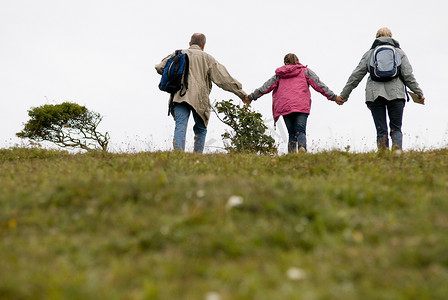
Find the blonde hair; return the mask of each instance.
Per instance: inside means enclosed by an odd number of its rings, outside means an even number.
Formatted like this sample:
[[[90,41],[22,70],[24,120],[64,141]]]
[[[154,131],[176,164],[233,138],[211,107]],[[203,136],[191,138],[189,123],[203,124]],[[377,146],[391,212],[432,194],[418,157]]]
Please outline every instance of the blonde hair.
[[[284,64],[286,65],[288,64],[295,65],[299,62],[298,58],[295,54],[291,53],[288,53],[290,54],[286,54],[284,58]]]
[[[383,27],[378,30],[376,34],[376,38],[383,37],[392,37],[392,33],[390,29],[386,27]]]

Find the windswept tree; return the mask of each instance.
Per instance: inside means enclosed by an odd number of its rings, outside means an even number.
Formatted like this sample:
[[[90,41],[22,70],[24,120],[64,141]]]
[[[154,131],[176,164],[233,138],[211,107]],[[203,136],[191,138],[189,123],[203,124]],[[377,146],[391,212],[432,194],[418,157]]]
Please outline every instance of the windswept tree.
[[[222,101],[215,104],[216,111],[215,112],[221,121],[231,127],[232,131],[227,131],[222,134],[226,150],[230,152],[245,153],[274,154],[278,153],[274,138],[266,134],[267,127],[262,120],[262,115],[252,110],[249,105],[240,106],[232,103],[232,99],[227,101]],[[225,116],[221,119],[218,113],[221,113]]]
[[[108,133],[103,134],[97,131],[98,126],[102,120],[102,116],[98,113],[90,111],[85,107],[74,103],[64,102],[65,103],[54,105],[44,105],[37,107],[31,108],[28,112],[30,119],[24,126],[24,129],[15,135],[21,138],[28,138],[37,142],[48,141],[65,148],[79,148],[89,151],[98,150],[107,151],[107,149],[110,137]]]

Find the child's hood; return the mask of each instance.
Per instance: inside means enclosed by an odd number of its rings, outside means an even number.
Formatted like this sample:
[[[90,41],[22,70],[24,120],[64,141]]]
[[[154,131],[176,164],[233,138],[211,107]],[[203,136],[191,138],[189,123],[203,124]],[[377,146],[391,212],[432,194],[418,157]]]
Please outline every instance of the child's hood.
[[[298,76],[306,67],[299,63],[295,64],[297,65],[285,65],[281,67],[280,67],[275,71],[276,75],[280,77],[281,78],[290,78]]]

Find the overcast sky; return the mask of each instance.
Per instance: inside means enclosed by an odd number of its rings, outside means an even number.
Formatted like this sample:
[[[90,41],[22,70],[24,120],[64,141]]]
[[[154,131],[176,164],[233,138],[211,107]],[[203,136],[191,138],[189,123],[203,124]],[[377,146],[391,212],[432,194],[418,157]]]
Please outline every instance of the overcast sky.
[[[263,84],[283,62],[284,54],[291,52],[297,54],[300,61],[314,71],[335,93],[339,94],[351,73],[374,40],[377,29],[384,26],[389,27],[407,55],[413,67],[415,76],[425,94],[427,104],[423,106],[413,103],[406,103],[403,123],[404,149],[430,149],[448,146],[448,101],[444,93],[448,80],[447,37],[448,33],[447,4],[446,0],[406,1],[383,0],[371,1],[347,0],[286,1],[240,0],[214,1],[204,0],[174,1],[112,0],[0,0],[0,149],[22,142],[14,136],[28,119],[27,110],[35,106],[73,101],[105,116],[100,129],[111,134],[111,147],[114,151],[171,150],[174,122],[167,114],[168,94],[158,90],[159,77],[153,66],[176,49],[187,48],[191,33],[202,32],[207,36],[206,51],[227,67],[230,73],[243,84],[243,88],[248,94]],[[312,107],[307,129],[308,147],[312,152],[333,148],[343,149],[349,145],[353,151],[370,151],[376,149],[376,134],[371,115],[365,104],[365,78],[343,106],[338,106],[316,92],[312,92]],[[281,152],[286,152],[286,130],[282,119],[274,131],[271,108],[272,95],[266,95],[252,104],[254,109],[262,113],[269,127],[279,143]],[[215,152],[222,147],[221,135],[226,128],[213,114],[208,129],[206,152]],[[211,101],[233,99],[237,97],[214,86],[210,97]],[[187,138],[187,150],[192,151],[192,117]]]

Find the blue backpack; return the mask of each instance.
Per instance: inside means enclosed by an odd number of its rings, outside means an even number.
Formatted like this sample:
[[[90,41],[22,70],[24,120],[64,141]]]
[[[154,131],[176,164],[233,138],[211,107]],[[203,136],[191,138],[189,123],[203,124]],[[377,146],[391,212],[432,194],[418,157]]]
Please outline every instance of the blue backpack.
[[[400,76],[401,62],[401,58],[395,47],[391,45],[383,44],[375,47],[370,58],[369,71],[371,79],[375,81],[379,81],[384,82],[389,81],[395,78]]]
[[[189,60],[188,55],[182,52],[182,50],[176,50],[174,56],[168,60],[164,68],[161,80],[159,85],[159,89],[169,93],[173,96],[176,92],[180,90],[180,96],[183,97],[188,89],[188,82]]]

